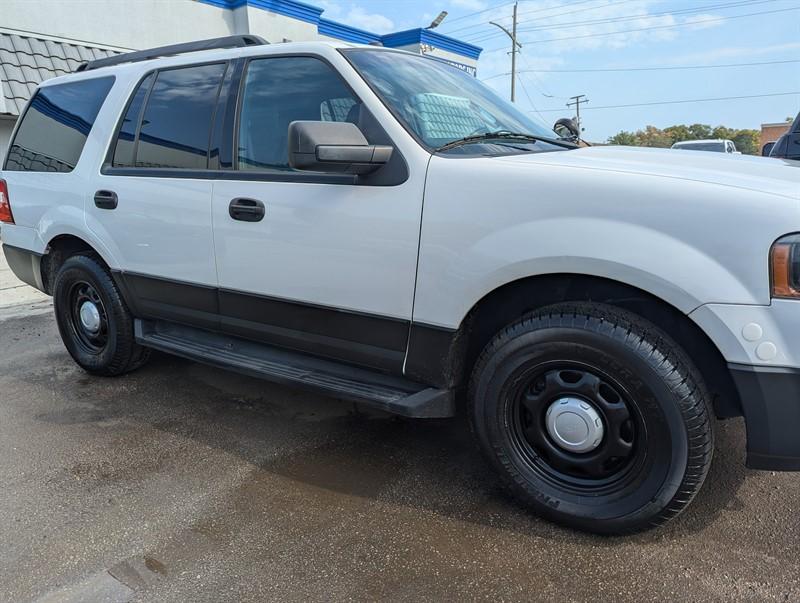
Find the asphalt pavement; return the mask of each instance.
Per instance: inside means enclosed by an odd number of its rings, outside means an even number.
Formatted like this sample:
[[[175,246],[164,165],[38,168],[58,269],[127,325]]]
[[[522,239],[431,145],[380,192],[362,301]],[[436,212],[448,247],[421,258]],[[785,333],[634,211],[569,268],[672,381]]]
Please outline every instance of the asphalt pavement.
[[[686,513],[665,528],[630,538],[600,538],[563,529],[541,520],[507,496],[473,444],[463,420],[407,420],[363,411],[353,404],[293,390],[160,354],[138,372],[119,378],[92,378],[76,366],[63,348],[51,314],[26,315],[5,308],[0,319],[0,601],[337,601],[341,600],[644,601],[800,601],[800,475],[750,471],[743,468],[745,436],[741,419],[718,424],[716,460],[705,488]]]

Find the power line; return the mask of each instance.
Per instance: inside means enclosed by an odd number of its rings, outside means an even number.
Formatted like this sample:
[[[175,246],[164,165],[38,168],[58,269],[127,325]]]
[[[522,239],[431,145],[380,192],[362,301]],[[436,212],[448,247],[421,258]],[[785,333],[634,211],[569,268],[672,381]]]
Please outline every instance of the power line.
[[[742,0],[735,2],[731,2],[692,8],[652,13],[642,13],[594,20],[578,21],[531,27],[523,27],[518,30],[522,32],[547,31],[558,29],[564,29],[589,25],[594,25],[618,23],[644,18],[677,15],[690,15],[711,10],[743,7],[776,2],[778,0]],[[492,33],[485,33],[472,41],[479,42],[494,38],[496,34]],[[670,24],[674,26],[680,24]]]
[[[599,9],[632,2],[641,2],[645,0],[616,0],[595,6],[562,12],[543,16],[542,19],[549,19],[558,16]],[[561,6],[557,6],[529,11],[524,11],[519,13],[520,16],[528,14],[540,13],[557,8],[562,8],[567,5],[563,5]],[[574,6],[591,1],[598,1],[596,0],[584,0],[581,2],[571,2],[568,6]]]
[[[611,32],[554,38],[528,41],[527,44],[548,43],[559,41],[570,41],[580,39],[609,36],[636,32],[679,27],[690,25],[696,25],[767,14],[772,14],[800,10],[800,6],[791,8],[734,15],[712,19],[660,26],[656,26]],[[501,49],[500,47],[486,50],[484,52],[493,52]]]
[[[540,116],[543,121],[547,121],[544,116],[538,109],[533,101],[531,96],[528,92],[527,88],[524,82],[520,77],[520,83],[523,90],[531,106],[536,113]]]
[[[514,3],[514,0],[509,0],[499,4],[491,6],[481,10],[476,11],[454,18],[448,20],[448,25],[453,23],[476,15],[485,13],[502,7]],[[445,33],[448,35],[451,33],[449,31]]]
[[[520,55],[527,68],[526,70],[522,71],[518,71],[518,73],[527,73],[531,75],[534,81],[534,83],[539,90],[543,96],[550,98],[556,97],[557,96],[551,93],[547,92],[547,88],[544,84],[536,74],[536,70],[532,69],[530,64],[527,59],[524,53],[520,53]],[[557,97],[559,98],[567,99],[567,97]]]
[[[597,9],[635,1],[640,2],[643,0],[617,0],[617,1],[592,7],[585,8],[558,13],[551,15],[546,15],[542,18],[547,19],[558,16]],[[468,29],[485,26],[487,22],[474,23],[476,24],[462,26],[459,28],[447,31],[445,35],[451,35],[456,32],[462,31]],[[519,15],[538,13],[555,9],[562,7],[560,6],[545,8],[529,11],[521,11]],[[595,2],[599,0],[580,0],[582,1],[572,3],[571,6],[582,4],[589,2]],[[469,14],[450,21],[450,23],[463,18],[474,15],[475,13]],[[497,8],[501,8],[504,4],[503,4],[479,12],[485,12]],[[498,20],[512,18],[509,16],[499,17]],[[476,35],[478,31],[473,34],[466,35]]]
[[[517,71],[519,73],[580,73],[603,72],[632,72],[651,71],[674,70],[689,70],[742,67],[800,63],[799,59],[792,59],[788,60],[766,61],[757,62],[708,65],[663,66],[645,67],[603,68],[554,69],[529,69]],[[482,78],[481,81],[485,81],[509,75],[509,73],[501,73],[486,78]]]
[[[638,103],[587,107],[583,110],[589,110],[612,109],[650,106],[702,102],[722,101],[771,97],[800,95],[800,91],[788,92],[737,96],[708,98],[677,100],[648,102],[646,103]],[[545,112],[560,112],[564,109],[543,109],[536,113]]]

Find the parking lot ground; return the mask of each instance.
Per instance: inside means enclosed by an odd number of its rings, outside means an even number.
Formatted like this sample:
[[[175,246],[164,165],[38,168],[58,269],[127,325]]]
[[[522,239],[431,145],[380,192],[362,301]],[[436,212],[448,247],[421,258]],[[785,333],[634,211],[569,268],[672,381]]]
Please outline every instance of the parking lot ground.
[[[663,529],[628,538],[600,538],[562,529],[535,517],[504,494],[470,440],[464,421],[414,421],[363,412],[351,404],[293,390],[159,354],[139,372],[115,379],[91,377],[75,366],[60,342],[51,314],[1,320],[0,330],[0,601],[83,601],[405,600],[718,601],[800,601],[800,475],[752,472],[743,468],[744,430],[740,419],[719,424],[715,465],[700,496],[683,516]]]

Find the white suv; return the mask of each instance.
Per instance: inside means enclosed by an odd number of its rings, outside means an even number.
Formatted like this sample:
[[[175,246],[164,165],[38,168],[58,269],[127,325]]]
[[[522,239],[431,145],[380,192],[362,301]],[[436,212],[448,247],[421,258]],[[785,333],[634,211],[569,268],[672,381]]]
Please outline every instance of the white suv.
[[[748,431],[748,464],[757,469],[800,470],[800,162],[616,147],[577,148],[445,62],[389,49],[322,43],[264,45],[251,38],[232,38],[105,58],[40,86],[15,130],[0,183],[3,250],[18,277],[53,296],[56,318],[66,348],[80,366],[97,375],[119,375],[140,366],[153,348],[283,383],[298,384],[410,417],[450,417],[463,408],[481,448],[509,488],[543,516],[584,530],[620,534],[658,525],[679,514],[701,487],[712,459],[714,419],[744,415]]]

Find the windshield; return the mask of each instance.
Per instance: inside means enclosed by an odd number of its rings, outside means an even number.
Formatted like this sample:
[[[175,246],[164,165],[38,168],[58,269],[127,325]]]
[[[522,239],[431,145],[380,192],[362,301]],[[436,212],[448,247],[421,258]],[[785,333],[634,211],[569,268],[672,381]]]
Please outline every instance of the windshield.
[[[559,137],[550,129],[532,119],[504,100],[475,78],[443,61],[401,52],[361,49],[343,51],[354,66],[407,128],[428,148],[435,149],[468,136],[498,132],[510,132],[555,140]]]

